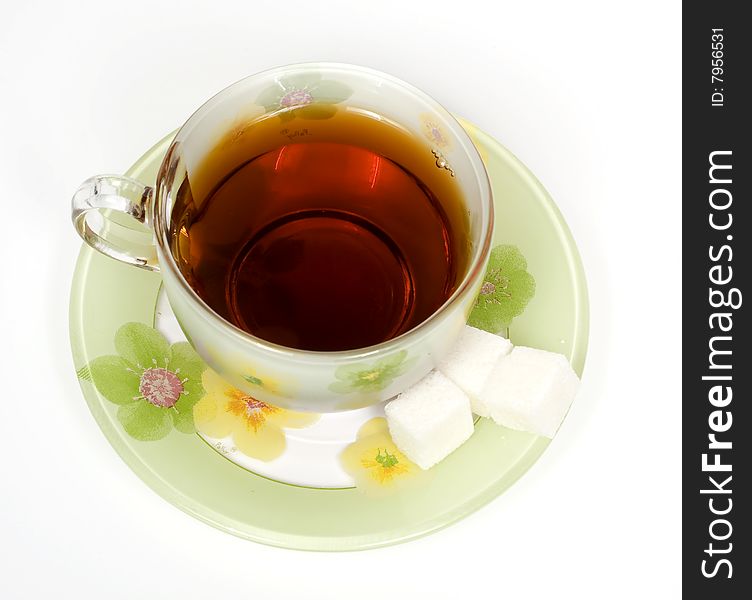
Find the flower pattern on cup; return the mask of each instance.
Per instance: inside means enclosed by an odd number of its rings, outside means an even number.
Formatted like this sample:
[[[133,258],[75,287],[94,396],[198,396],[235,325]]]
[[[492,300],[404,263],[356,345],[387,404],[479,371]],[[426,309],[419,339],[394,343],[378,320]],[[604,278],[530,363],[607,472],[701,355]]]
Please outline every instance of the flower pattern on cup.
[[[377,417],[366,422],[359,430],[355,441],[344,449],[340,455],[340,461],[344,470],[353,478],[356,487],[365,493],[378,494],[403,488],[408,483],[412,484],[426,473],[413,463],[396,447],[389,433],[386,421],[383,417]]]
[[[265,461],[273,460],[282,454],[286,447],[284,428],[302,428],[310,426],[320,418],[318,414],[296,412],[280,408],[259,400],[227,383],[211,369],[206,369],[203,374],[202,381],[205,393],[192,409],[197,430],[210,438],[219,439],[231,437],[233,446],[245,455]]]
[[[240,354],[227,351],[213,345],[194,340],[195,349],[206,357],[210,366],[220,372],[228,372],[239,373],[243,379],[252,386],[271,394],[289,397],[294,397],[297,387],[294,379],[290,376],[284,377],[279,373],[269,371],[265,368],[261,369]]]
[[[494,333],[511,324],[512,320],[523,312],[535,293],[535,280],[531,274],[527,272],[527,261],[517,247],[509,245],[499,245],[491,251],[487,270],[478,296],[468,321],[469,325]]]
[[[450,136],[442,125],[438,121],[435,117],[429,114],[424,114],[420,117],[423,133],[427,140],[433,145],[444,150],[448,150],[452,145]]]
[[[256,100],[256,104],[263,106],[267,113],[278,113],[283,121],[298,117],[305,119],[324,119],[332,117],[338,110],[336,105],[349,98],[353,92],[351,88],[341,82],[323,79],[320,73],[302,73],[278,78],[274,83],[262,91]]]
[[[372,363],[359,363],[337,367],[335,373],[336,381],[329,385],[329,390],[339,393],[351,393],[358,392],[363,393],[378,392],[390,385],[394,379],[406,372],[414,360],[406,360],[408,355],[406,349],[381,359]]]
[[[250,384],[261,389],[273,394],[277,394],[280,390],[280,386],[278,381],[270,376],[252,367],[244,369],[243,379]]]
[[[126,432],[135,439],[146,441],[158,440],[165,437],[173,428],[183,433],[194,433],[193,406],[203,394],[201,376],[206,366],[188,343],[180,342],[170,345],[161,333],[145,324],[133,322],[122,325],[115,334],[114,343],[117,354],[97,357],[77,372],[80,379],[91,381],[102,396],[114,404],[118,405],[117,418]]]

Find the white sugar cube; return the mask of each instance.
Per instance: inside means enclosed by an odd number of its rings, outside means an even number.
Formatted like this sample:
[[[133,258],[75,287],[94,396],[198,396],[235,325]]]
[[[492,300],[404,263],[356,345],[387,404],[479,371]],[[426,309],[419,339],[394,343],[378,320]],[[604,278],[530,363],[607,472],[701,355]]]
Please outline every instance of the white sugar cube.
[[[563,355],[536,349],[518,346],[498,363],[491,373],[481,394],[481,401],[488,408],[491,418],[499,424],[514,429],[527,431],[551,438],[555,435],[573,400],[579,385],[579,379]]]
[[[472,411],[481,416],[489,416],[489,411],[481,399],[481,393],[491,372],[503,356],[507,356],[514,346],[507,339],[470,326],[466,326],[455,346],[439,365],[438,369],[464,391],[470,398]]]
[[[412,461],[423,469],[427,469],[442,460],[470,437],[473,432],[473,420],[469,399],[463,391],[444,375],[437,371],[433,371],[384,407],[391,436],[397,447]]]

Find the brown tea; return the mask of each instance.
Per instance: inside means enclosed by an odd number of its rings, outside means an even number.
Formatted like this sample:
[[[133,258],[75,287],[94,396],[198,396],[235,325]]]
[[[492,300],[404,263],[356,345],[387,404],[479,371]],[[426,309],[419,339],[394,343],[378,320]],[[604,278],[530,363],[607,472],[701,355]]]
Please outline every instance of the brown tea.
[[[181,271],[198,294],[215,312],[245,331],[270,342],[305,350],[332,351],[366,347],[392,338],[422,323],[454,292],[465,271],[469,255],[468,216],[458,186],[450,171],[438,164],[431,147],[396,124],[353,109],[342,109],[331,118],[319,120],[284,120],[272,115],[229,132],[186,179],[177,195],[172,215],[172,249]]]

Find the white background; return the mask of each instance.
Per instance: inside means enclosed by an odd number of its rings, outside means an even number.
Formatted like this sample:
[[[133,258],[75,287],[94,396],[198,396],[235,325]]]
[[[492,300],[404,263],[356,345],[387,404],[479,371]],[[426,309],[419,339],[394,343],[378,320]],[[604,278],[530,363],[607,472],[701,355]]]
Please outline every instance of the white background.
[[[681,9],[678,2],[504,2],[383,0],[242,2],[211,1],[25,2],[0,2],[0,171],[2,218],[0,285],[2,402],[0,413],[0,597],[7,598],[458,598],[678,598],[680,591],[680,293]],[[150,491],[115,454],[89,414],[74,375],[67,334],[69,286],[80,242],[69,222],[69,197],[83,179],[99,172],[123,172],[147,147],[180,124],[210,95],[241,77],[274,65],[312,60],[355,62],[390,72],[415,84],[494,135],[534,171],[560,206],[578,242],[589,278],[592,330],[583,389],[560,433],[534,468],[508,492],[455,526],[408,544],[360,553],[318,554],[269,548],[232,537],[187,516]]]

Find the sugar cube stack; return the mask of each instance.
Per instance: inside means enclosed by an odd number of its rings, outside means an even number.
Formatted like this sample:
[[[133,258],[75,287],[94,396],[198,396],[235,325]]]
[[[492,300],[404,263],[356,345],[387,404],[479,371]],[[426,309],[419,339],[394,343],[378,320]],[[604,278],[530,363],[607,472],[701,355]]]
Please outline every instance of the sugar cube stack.
[[[456,345],[438,368],[387,405],[385,409],[389,430],[395,444],[411,460],[425,470],[442,460],[468,439],[473,431],[472,413],[491,418],[499,425],[548,437],[554,436],[569,409],[579,385],[579,379],[564,355],[527,347],[515,347],[505,338],[467,326]]]
[[[466,326],[457,343],[443,361],[439,362],[438,369],[458,386],[470,397],[472,412],[485,417],[491,416],[489,410],[482,399],[481,394],[492,371],[503,357],[507,355],[512,350],[513,346],[507,339],[470,326]]]
[[[386,405],[385,410],[388,426],[392,439],[397,446],[408,458],[422,469],[428,469],[440,461],[466,441],[473,434],[473,418],[469,400],[466,394],[441,372],[434,371]]]
[[[493,368],[480,395],[480,402],[494,421],[509,428],[527,431],[551,438],[555,435],[573,400],[580,381],[564,355],[532,348],[517,346]]]

